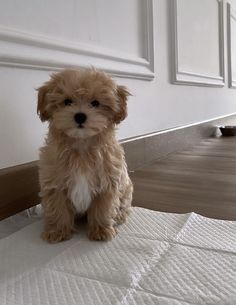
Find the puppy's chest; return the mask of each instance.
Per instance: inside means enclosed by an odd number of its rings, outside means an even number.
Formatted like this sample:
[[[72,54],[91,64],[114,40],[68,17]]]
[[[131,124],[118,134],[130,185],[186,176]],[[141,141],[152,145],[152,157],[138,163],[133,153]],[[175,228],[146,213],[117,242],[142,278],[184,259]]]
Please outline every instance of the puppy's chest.
[[[97,191],[92,178],[91,174],[86,174],[78,170],[77,172],[72,174],[68,190],[68,194],[75,207],[77,212],[80,213],[84,213],[89,207],[91,203],[93,197],[96,192]]]

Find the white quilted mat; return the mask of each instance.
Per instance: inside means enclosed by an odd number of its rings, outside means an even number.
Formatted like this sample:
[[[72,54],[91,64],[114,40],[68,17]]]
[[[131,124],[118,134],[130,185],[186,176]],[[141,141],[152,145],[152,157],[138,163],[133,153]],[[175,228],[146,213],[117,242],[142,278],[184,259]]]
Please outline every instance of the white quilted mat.
[[[77,305],[92,304],[96,305],[117,304],[154,304],[167,305],[194,304],[215,305],[219,304],[236,305],[236,222],[215,220],[209,219],[193,213],[180,215],[156,212],[134,207],[132,216],[127,224],[120,227],[119,235],[112,242],[92,242],[87,240],[84,230],[75,236],[72,240],[54,245],[47,244],[39,239],[39,234],[42,226],[41,222],[35,223],[0,241],[0,305]]]

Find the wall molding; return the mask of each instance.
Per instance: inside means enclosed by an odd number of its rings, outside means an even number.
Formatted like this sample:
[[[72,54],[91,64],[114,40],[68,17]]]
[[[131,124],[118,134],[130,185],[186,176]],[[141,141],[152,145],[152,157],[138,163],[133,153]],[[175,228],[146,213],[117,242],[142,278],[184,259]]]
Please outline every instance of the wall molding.
[[[219,59],[220,75],[208,75],[196,73],[193,71],[184,71],[180,70],[179,65],[178,39],[178,0],[172,0],[171,5],[171,18],[172,26],[171,24],[172,32],[172,60],[173,64],[172,75],[172,83],[176,84],[185,85],[193,85],[213,87],[223,87],[225,84],[224,59],[224,17],[223,0],[214,0],[218,2],[219,11],[219,15],[218,13],[219,19],[219,51],[220,57]]]
[[[172,128],[162,130],[141,135],[136,136],[128,138],[122,139],[120,141],[121,144],[126,144],[126,143],[147,138],[172,132],[183,129],[200,125],[217,121],[224,119],[225,120],[232,117],[236,117],[236,112],[226,115],[223,115],[215,117],[214,118],[196,122],[194,123],[184,125],[180,125]]]
[[[228,64],[229,82],[229,87],[232,88],[236,89],[236,79],[233,79],[233,75],[232,58],[233,54],[232,53],[232,46],[231,48],[232,40],[231,30],[232,26],[232,22],[235,22],[236,24],[236,11],[233,9],[232,8],[230,3],[227,3],[227,38],[228,56]]]
[[[150,80],[154,78],[154,60],[153,27],[153,0],[145,0],[145,28],[143,40],[146,48],[144,58],[134,56],[128,53],[83,43],[77,43],[46,36],[22,31],[12,28],[5,27],[0,25],[0,66],[16,67],[45,70],[60,70],[64,68],[86,67],[93,65],[115,76],[139,79]]]

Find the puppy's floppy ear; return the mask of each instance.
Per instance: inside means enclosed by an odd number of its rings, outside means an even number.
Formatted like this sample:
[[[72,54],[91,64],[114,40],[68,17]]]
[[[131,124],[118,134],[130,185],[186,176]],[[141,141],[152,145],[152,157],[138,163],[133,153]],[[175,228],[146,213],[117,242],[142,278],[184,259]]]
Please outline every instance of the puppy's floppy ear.
[[[44,85],[37,89],[38,93],[38,97],[37,112],[42,122],[43,122],[49,119],[50,117],[50,116],[46,108],[48,103],[47,97],[47,93],[49,92],[50,87],[48,83],[45,83]]]
[[[127,102],[128,96],[132,95],[131,94],[128,90],[128,88],[127,87],[118,85],[117,88],[117,95],[119,104],[119,108],[120,110],[115,114],[114,121],[117,125],[118,124],[122,121],[127,117]]]

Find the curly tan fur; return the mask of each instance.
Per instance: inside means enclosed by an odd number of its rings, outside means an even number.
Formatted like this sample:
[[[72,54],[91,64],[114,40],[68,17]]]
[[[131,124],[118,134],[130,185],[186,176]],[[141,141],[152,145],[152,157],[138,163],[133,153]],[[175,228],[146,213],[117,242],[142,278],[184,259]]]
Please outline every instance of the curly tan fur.
[[[93,69],[85,70],[68,70],[52,75],[51,79],[38,89],[38,113],[42,121],[49,121],[49,131],[46,141],[45,146],[41,148],[39,170],[41,193],[45,217],[45,229],[41,237],[50,242],[58,242],[70,238],[75,230],[75,219],[78,214],[87,214],[88,224],[88,237],[93,240],[110,240],[117,234],[117,225],[123,223],[129,214],[131,206],[133,187],[128,174],[123,150],[115,136],[115,126],[127,117],[127,98],[129,93],[126,87],[117,85],[107,74]],[[79,124],[74,120],[77,113],[84,113],[87,118],[83,124]],[[99,105],[93,108],[92,101],[98,101]],[[70,105],[65,105],[65,100],[71,100]]]

